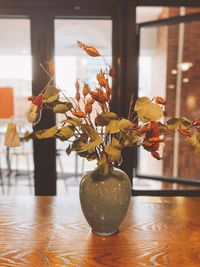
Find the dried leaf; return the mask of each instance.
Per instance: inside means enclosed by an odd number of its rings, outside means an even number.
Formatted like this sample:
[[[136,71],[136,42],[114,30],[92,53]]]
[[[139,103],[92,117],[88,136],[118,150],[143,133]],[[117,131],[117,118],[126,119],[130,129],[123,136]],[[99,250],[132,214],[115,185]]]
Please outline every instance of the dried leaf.
[[[126,119],[121,119],[119,123],[119,125],[120,131],[124,132],[128,132],[128,131],[132,130],[133,126],[133,123],[130,121]]]
[[[180,124],[180,119],[176,118],[172,118],[170,119],[166,122],[166,123],[169,130],[175,130],[179,128]]]
[[[95,147],[103,143],[103,140],[100,138],[97,139],[89,143],[86,143],[85,145],[85,143],[81,145],[80,150],[81,151],[92,151],[90,152],[94,151]]]
[[[39,139],[45,139],[54,137],[57,133],[58,131],[58,127],[56,126],[54,126],[48,129],[39,131],[35,133],[35,136]]]
[[[74,127],[79,126],[82,124],[82,119],[74,117],[67,116],[69,117],[66,118],[68,119],[63,122],[68,123],[74,126]]]
[[[136,111],[144,106],[145,104],[150,103],[150,99],[147,97],[142,97],[138,98],[135,104],[134,109]]]
[[[121,150],[113,146],[106,145],[104,149],[108,157],[108,161],[111,162],[116,162],[120,160],[121,156]]]
[[[101,157],[97,164],[98,164],[98,172],[104,177],[106,177],[109,173],[109,167],[106,155],[105,156],[105,152]]]
[[[108,125],[107,125],[105,130],[106,134],[111,134],[118,133],[120,131],[119,124],[120,122],[117,120],[111,120]]]
[[[92,57],[96,57],[100,56],[100,54],[96,48],[92,46],[89,46],[80,41],[77,41],[80,48],[84,50],[88,55]]]
[[[102,113],[97,115],[95,119],[95,124],[98,126],[104,126],[108,125],[108,123],[112,120],[114,120],[118,118],[118,115],[116,113],[110,112],[104,112]]]
[[[69,145],[66,150],[66,154],[69,156],[73,150],[73,146]]]
[[[151,155],[158,160],[161,160],[161,158],[158,152],[154,151],[153,152],[152,150]]]
[[[121,149],[122,147],[122,146],[119,142],[114,136],[112,139],[112,146],[117,147],[115,148]]]
[[[191,124],[195,127],[199,127],[200,125],[200,119],[196,120]]]
[[[48,98],[43,100],[44,103],[52,103],[58,100],[59,96],[60,95],[56,94]]]
[[[164,98],[160,97],[156,97],[155,100],[156,103],[161,105],[165,105],[166,102],[165,102]]]
[[[70,127],[66,126],[62,127],[59,131],[59,134],[67,139],[68,139],[73,136],[74,136],[74,132]]]
[[[164,115],[162,110],[160,106],[158,104],[152,103],[148,103],[146,104],[145,104],[140,108],[137,109],[138,118],[143,122],[154,121],[159,120]]]
[[[47,99],[51,97],[59,94],[60,90],[58,89],[54,86],[49,86],[49,88],[48,86],[44,92],[44,98]]]
[[[66,102],[65,104],[59,104],[54,107],[53,110],[54,113],[62,113],[63,114],[72,109],[73,106],[72,105],[70,102]]]

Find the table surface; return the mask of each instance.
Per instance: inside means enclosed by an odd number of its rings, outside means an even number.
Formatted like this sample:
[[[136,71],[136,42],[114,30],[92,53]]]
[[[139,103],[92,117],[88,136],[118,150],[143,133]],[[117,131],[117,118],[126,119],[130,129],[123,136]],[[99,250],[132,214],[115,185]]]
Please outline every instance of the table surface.
[[[16,266],[23,267],[36,266],[45,267],[49,266],[56,267],[61,267],[65,266],[74,267],[80,266],[85,267],[127,267],[161,267],[165,266],[176,267],[196,267],[200,266],[200,198],[175,197],[167,198],[136,197],[132,198],[128,213],[120,229],[120,232],[116,235],[105,238],[97,236],[92,233],[81,212],[79,203],[78,192],[75,188],[69,190],[66,196],[48,197],[27,197],[29,196],[3,197],[0,198],[0,267],[12,267]]]

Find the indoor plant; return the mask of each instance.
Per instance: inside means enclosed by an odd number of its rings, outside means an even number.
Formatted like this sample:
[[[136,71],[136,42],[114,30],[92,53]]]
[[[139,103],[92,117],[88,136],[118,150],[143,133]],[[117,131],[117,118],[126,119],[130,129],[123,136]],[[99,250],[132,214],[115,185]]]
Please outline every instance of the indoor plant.
[[[88,160],[97,160],[97,169],[87,173],[83,176],[80,186],[80,199],[83,212],[88,222],[91,226],[94,232],[101,235],[110,235],[116,233],[121,222],[126,214],[131,196],[131,185],[129,179],[126,174],[114,167],[119,165],[121,161],[121,153],[123,148],[133,146],[141,146],[148,151],[154,157],[159,160],[161,159],[159,152],[160,143],[164,142],[167,135],[176,131],[185,137],[194,145],[199,147],[198,134],[200,124],[200,120],[192,121],[184,117],[180,118],[173,118],[166,120],[164,117],[164,112],[165,100],[161,97],[157,97],[150,99],[147,97],[139,97],[135,104],[131,100],[128,117],[124,119],[115,113],[110,111],[109,105],[111,98],[111,90],[108,80],[108,76],[114,76],[115,72],[113,68],[98,72],[96,77],[98,85],[95,89],[84,83],[79,81],[75,83],[76,90],[74,98],[67,97],[55,84],[54,77],[54,68],[51,63],[48,70],[43,68],[50,78],[48,83],[39,95],[30,97],[31,104],[27,114],[27,120],[35,125],[39,120],[42,109],[47,108],[56,113],[61,113],[66,116],[63,120],[53,127],[36,132],[26,134],[24,139],[35,138],[41,139],[50,138],[58,138],[63,141],[71,141],[66,150],[67,155],[74,151],[80,156],[84,157]],[[88,46],[81,42],[77,43],[89,56],[96,57],[101,55],[94,47]]]

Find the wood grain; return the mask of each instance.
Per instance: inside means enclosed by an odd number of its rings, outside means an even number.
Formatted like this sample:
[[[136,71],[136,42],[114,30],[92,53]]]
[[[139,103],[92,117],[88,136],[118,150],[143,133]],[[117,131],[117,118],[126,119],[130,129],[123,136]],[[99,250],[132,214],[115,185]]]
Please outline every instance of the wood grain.
[[[132,199],[128,214],[121,227],[119,234],[105,238],[100,237],[92,234],[81,212],[79,202],[78,193],[77,189],[70,189],[67,195],[63,197],[0,197],[0,267],[27,267],[31,266],[36,267],[79,267],[152,267],[156,266],[161,267],[167,266],[174,267],[200,267],[200,199],[196,198],[185,198],[181,197],[163,198],[136,197]]]

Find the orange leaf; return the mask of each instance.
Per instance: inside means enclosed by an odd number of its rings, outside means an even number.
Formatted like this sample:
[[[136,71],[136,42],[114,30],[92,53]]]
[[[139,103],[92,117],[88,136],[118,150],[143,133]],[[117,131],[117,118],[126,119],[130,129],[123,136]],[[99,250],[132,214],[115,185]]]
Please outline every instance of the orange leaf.
[[[92,57],[96,57],[101,56],[97,49],[95,47],[91,46],[89,46],[80,41],[76,41],[78,42],[78,46],[85,51],[88,55]]]
[[[88,101],[85,106],[85,112],[86,114],[90,114],[92,111],[92,105],[90,101]]]
[[[75,85],[76,91],[78,92],[80,88],[80,86],[78,80],[76,80]]]
[[[85,113],[81,111],[76,111],[71,113],[73,114],[73,115],[79,118],[84,118],[85,117]]]
[[[184,129],[178,129],[179,133],[185,136],[190,137],[193,135],[188,131],[190,130]]]
[[[195,120],[192,125],[195,127],[196,127],[200,126],[200,119],[196,120]]]
[[[161,159],[161,158],[158,152],[154,151],[150,153],[152,154],[151,155],[155,158],[159,160]]]
[[[156,137],[152,137],[148,139],[148,142],[153,143],[155,143],[164,142],[164,138]]]
[[[158,104],[165,105],[166,102],[165,102],[164,98],[160,97],[156,97],[155,100],[156,103]]]
[[[83,89],[83,95],[85,98],[88,94],[90,90],[89,86],[86,84],[84,84]]]
[[[75,97],[78,102],[80,101],[80,93],[78,92],[77,91]]]
[[[97,77],[97,80],[102,87],[106,87],[107,85],[107,81],[103,72],[101,71],[98,75],[97,73],[96,79]]]

